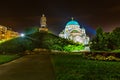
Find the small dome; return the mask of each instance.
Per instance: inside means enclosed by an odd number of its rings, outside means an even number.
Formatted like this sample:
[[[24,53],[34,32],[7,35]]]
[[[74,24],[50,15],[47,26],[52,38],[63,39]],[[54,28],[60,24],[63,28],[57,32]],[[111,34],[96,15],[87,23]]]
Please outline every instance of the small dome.
[[[72,25],[76,25],[80,26],[78,22],[74,20],[69,21],[66,25],[67,26]]]

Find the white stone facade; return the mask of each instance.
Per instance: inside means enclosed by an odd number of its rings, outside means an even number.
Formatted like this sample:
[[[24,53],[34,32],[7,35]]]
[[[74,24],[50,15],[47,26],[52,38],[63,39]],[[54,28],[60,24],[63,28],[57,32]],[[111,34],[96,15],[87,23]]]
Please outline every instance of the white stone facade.
[[[77,42],[81,43],[85,45],[89,44],[89,37],[86,35],[85,28],[80,28],[80,26],[78,22],[74,20],[69,21],[66,25],[65,28],[59,35],[60,37],[72,40],[75,42]]]

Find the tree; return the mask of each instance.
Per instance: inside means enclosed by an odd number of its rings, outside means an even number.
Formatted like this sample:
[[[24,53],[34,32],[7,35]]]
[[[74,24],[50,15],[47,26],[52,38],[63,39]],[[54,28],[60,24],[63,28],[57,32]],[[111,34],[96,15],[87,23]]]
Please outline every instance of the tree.
[[[96,36],[101,36],[103,32],[103,30],[100,25],[96,30]]]
[[[92,39],[92,43],[90,47],[92,51],[93,50],[98,50],[107,51],[111,50],[120,49],[120,36],[119,38],[120,34],[120,27],[115,28],[112,32],[103,32],[102,28],[98,27],[100,28],[97,28],[96,32],[97,32],[96,36]]]
[[[91,49],[100,50],[104,49],[103,48],[103,45],[105,44],[102,43],[103,39],[103,29],[100,27],[99,26],[96,30],[96,35],[92,40],[92,42]]]
[[[113,46],[112,45],[112,49],[120,49],[120,27],[117,27],[112,31],[110,39]]]

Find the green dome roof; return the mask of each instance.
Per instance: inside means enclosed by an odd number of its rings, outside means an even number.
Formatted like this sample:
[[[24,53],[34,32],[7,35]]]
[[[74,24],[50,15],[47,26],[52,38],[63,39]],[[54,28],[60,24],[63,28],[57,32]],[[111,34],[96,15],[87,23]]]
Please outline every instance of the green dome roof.
[[[66,25],[67,26],[72,25],[76,25],[80,26],[78,22],[74,20],[69,21]]]

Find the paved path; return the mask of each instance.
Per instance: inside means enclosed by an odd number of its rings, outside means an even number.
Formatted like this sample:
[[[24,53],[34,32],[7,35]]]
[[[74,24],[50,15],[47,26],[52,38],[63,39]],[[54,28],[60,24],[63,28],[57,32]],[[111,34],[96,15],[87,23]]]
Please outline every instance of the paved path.
[[[13,61],[5,64],[0,65],[0,80],[55,80],[54,70],[49,56],[48,54],[37,54],[33,55],[28,55]]]

